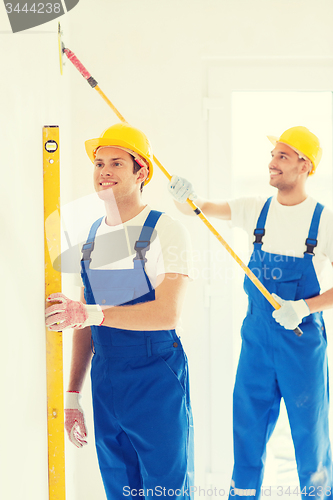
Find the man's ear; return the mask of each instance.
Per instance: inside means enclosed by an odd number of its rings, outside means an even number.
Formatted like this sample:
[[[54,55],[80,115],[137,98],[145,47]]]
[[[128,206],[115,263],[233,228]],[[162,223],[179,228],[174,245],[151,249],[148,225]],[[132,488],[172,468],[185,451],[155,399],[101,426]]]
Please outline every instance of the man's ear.
[[[309,159],[305,159],[304,161],[303,159],[302,172],[303,173],[307,173],[309,175],[313,167],[312,163]]]
[[[139,169],[137,173],[137,180],[141,183],[145,181],[147,179],[148,175],[148,167],[144,166]]]

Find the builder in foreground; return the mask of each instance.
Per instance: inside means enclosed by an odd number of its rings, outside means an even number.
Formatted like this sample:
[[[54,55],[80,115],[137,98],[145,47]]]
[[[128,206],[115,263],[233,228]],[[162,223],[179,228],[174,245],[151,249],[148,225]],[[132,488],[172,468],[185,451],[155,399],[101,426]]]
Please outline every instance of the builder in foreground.
[[[178,323],[189,277],[189,263],[180,257],[189,254],[189,238],[182,225],[165,214],[150,209],[142,200],[142,186],[150,180],[153,172],[152,154],[149,142],[142,132],[126,124],[119,124],[108,128],[99,138],[86,141],[86,150],[94,165],[94,187],[99,197],[104,200],[106,215],[94,223],[82,250],[81,273],[83,284],[81,301],[73,301],[61,294],[52,294],[48,300],[53,303],[46,311],[46,325],[55,331],[74,327],[72,362],[69,385],[66,397],[66,428],[72,442],[79,447],[86,444],[86,430],[79,398],[85,375],[92,359],[91,375],[96,445],[100,468],[108,500],[156,496],[172,499],[192,498],[191,489],[193,482],[193,428],[189,392],[187,359],[175,330]],[[119,235],[123,235],[124,244],[119,258]],[[116,251],[118,258],[112,258]]]

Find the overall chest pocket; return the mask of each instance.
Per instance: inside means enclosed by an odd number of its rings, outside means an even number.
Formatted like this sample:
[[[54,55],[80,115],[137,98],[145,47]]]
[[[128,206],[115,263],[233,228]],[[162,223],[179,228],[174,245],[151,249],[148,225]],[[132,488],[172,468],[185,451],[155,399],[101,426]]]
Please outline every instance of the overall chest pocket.
[[[87,277],[87,289],[93,296],[94,302],[101,305],[119,306],[124,305],[134,300],[140,299],[150,293],[149,281],[142,268],[141,269],[115,270],[89,270]]]
[[[267,287],[271,293],[275,293],[282,298],[286,300],[294,300],[298,298],[302,295],[302,277],[303,275],[301,271],[289,269],[279,268],[281,267],[276,267],[271,269],[271,271],[267,280]]]
[[[121,288],[109,289],[97,288],[95,287],[92,292],[94,297],[95,303],[104,306],[117,306],[125,304],[133,300],[134,296],[134,288]]]

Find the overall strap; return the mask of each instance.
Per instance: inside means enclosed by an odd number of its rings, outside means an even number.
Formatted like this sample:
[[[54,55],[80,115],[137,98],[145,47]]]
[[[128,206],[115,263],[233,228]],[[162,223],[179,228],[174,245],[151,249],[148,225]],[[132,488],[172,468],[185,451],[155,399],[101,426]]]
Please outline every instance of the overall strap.
[[[90,264],[91,259],[90,255],[94,248],[94,242],[96,234],[97,231],[101,223],[104,218],[104,216],[99,219],[95,221],[91,227],[86,243],[82,245],[82,257],[81,262],[88,261],[89,261]]]
[[[155,227],[159,219],[162,214],[162,212],[151,210],[147,217],[145,222],[142,228],[139,238],[136,242],[134,248],[136,252],[136,256],[133,260],[135,268],[139,264],[142,268],[147,260],[145,257],[146,252],[149,250],[150,244],[150,240],[153,233]]]
[[[307,248],[304,254],[305,257],[309,256],[312,258],[314,255],[314,249],[317,245],[318,241],[317,238],[319,225],[322,212],[324,208],[323,204],[317,203],[314,211],[310,227],[308,236],[305,242]]]
[[[268,198],[263,207],[259,216],[257,223],[256,229],[254,230],[254,234],[256,238],[254,242],[254,245],[259,244],[257,245],[262,245],[262,239],[265,233],[265,225],[269,208],[272,200],[272,196]]]

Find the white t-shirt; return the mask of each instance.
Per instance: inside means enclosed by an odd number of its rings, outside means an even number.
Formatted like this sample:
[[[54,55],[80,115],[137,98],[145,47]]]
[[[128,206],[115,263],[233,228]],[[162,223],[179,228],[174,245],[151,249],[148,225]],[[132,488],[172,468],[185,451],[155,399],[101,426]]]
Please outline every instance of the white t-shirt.
[[[157,276],[167,273],[174,273],[186,275],[192,279],[192,252],[191,243],[188,231],[180,222],[163,213],[156,224],[149,248],[145,255],[146,260],[145,269],[153,288],[155,288]],[[94,250],[91,255],[90,269],[134,269],[133,259],[136,255],[134,244],[139,238],[142,228],[151,208],[147,205],[138,215],[122,224],[111,226],[107,225],[105,216],[96,233]],[[84,241],[88,238],[89,229],[88,227]],[[109,247],[110,253],[106,253]],[[108,240],[111,244],[107,245]]]
[[[308,236],[314,210],[317,202],[312,197],[308,197],[300,204],[292,206],[281,205],[274,195],[268,212],[265,227],[265,234],[262,239],[262,250],[269,253],[302,258],[306,249],[305,241]],[[333,212],[325,207],[321,216],[317,237],[318,243],[314,250],[313,264],[322,292],[331,287],[331,267],[328,263],[333,263]],[[253,232],[256,227],[258,218],[267,198],[247,197],[228,201],[231,211],[231,226],[243,228],[248,233],[250,242],[253,248],[254,237]]]

